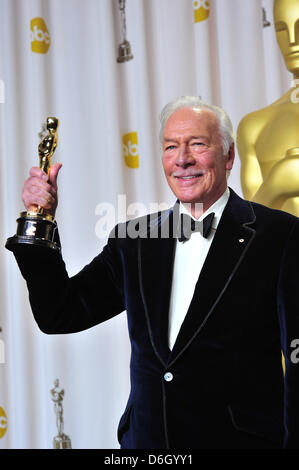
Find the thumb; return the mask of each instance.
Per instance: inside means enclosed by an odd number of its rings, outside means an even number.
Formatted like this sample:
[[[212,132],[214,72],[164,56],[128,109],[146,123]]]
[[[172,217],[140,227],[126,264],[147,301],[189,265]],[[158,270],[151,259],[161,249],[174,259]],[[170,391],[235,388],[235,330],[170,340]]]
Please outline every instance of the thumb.
[[[48,180],[51,185],[56,188],[57,186],[57,180],[58,174],[62,166],[62,164],[60,163],[55,163],[50,169],[49,176],[49,180]]]

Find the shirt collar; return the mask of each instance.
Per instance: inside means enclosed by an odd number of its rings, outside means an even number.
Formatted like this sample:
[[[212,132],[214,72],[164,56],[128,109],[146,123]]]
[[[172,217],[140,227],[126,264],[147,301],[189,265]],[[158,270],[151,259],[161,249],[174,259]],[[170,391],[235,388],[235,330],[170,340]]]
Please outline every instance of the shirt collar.
[[[215,201],[213,205],[209,207],[199,219],[197,219],[191,215],[182,203],[180,201],[180,214],[186,214],[193,218],[195,220],[200,221],[213,211],[215,214],[212,224],[212,228],[216,229],[220,220],[221,217],[224,209],[228,201],[230,194],[229,188],[227,187],[224,193]]]

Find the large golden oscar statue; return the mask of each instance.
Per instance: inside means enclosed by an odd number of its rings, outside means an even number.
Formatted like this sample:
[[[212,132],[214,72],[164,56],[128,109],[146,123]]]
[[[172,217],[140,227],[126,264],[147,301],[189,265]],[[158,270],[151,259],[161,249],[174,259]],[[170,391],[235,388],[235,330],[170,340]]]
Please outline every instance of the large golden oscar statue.
[[[299,0],[274,0],[274,19],[277,40],[287,68],[292,74],[297,83],[297,88],[292,88],[278,100],[265,108],[249,114],[242,119],[237,130],[237,144],[241,162],[241,180],[242,188],[245,198],[265,205],[269,207],[286,211],[299,217],[299,66]]]

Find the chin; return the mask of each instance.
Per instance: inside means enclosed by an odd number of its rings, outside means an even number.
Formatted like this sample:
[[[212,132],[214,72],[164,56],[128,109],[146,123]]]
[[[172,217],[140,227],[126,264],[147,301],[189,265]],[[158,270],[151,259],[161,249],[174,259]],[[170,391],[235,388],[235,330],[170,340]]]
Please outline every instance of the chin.
[[[203,199],[202,195],[192,195],[180,194],[182,195],[177,195],[178,199],[183,203],[188,203],[192,204],[197,203],[203,203]]]

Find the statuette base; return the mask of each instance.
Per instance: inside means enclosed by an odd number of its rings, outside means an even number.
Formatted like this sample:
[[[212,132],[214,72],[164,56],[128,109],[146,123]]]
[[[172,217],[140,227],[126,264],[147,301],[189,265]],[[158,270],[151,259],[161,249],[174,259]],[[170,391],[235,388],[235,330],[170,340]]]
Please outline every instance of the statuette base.
[[[17,220],[17,229],[16,234],[12,237],[8,238],[5,246],[8,250],[13,251],[17,245],[25,244],[41,246],[47,248],[49,248],[60,251],[60,245],[54,241],[57,225],[54,219],[51,215],[44,214],[40,214],[33,212],[22,212]]]
[[[53,439],[53,449],[71,449],[72,447],[70,438],[65,434],[60,435],[56,436]]]

